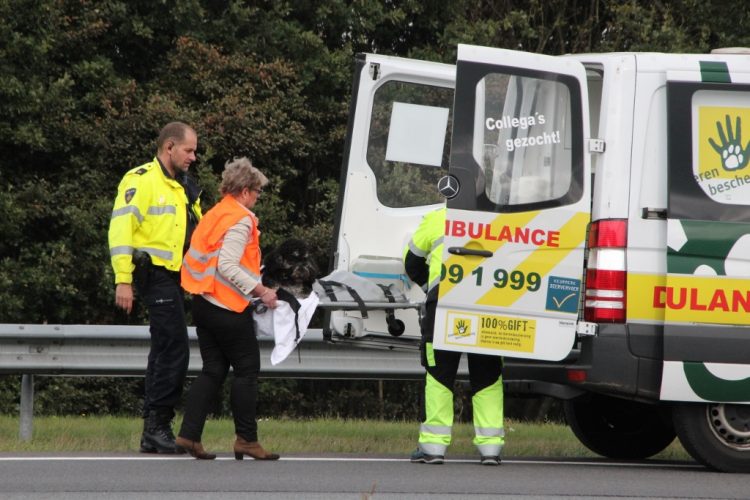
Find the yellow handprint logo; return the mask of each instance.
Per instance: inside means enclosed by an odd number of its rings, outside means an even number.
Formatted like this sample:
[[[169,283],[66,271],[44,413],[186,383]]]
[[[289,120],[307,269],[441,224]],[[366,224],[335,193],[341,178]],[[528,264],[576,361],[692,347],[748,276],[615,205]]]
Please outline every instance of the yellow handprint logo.
[[[458,319],[454,324],[454,335],[457,337],[465,337],[470,334],[469,329],[470,324],[467,320],[463,319]]]
[[[750,160],[750,140],[743,150],[741,136],[741,121],[739,116],[736,117],[736,124],[733,134],[730,115],[725,115],[726,125],[726,135],[723,129],[721,122],[716,121],[717,130],[721,144],[717,144],[711,137],[707,140],[713,148],[721,157],[722,166],[727,172],[744,168]]]

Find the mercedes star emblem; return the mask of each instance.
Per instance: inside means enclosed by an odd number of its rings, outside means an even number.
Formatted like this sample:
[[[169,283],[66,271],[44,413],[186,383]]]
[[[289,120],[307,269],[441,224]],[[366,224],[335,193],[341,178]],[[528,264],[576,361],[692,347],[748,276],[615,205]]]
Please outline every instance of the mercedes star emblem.
[[[457,179],[452,175],[446,175],[439,180],[437,186],[439,191],[445,198],[450,199],[454,198],[458,193],[460,187]]]

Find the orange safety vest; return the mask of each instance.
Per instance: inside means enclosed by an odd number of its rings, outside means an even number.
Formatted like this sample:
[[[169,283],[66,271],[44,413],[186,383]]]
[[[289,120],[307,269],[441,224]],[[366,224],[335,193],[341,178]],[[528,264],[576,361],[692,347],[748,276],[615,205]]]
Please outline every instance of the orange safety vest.
[[[243,292],[218,272],[218,257],[226,232],[243,218],[250,215],[253,222],[251,237],[240,260],[240,266],[256,280],[260,280],[260,270],[261,256],[259,241],[258,219],[230,195],[226,196],[204,215],[192,235],[190,247],[183,260],[181,271],[181,285],[187,291],[194,294],[207,294],[232,311],[241,312],[246,308],[252,296]]]

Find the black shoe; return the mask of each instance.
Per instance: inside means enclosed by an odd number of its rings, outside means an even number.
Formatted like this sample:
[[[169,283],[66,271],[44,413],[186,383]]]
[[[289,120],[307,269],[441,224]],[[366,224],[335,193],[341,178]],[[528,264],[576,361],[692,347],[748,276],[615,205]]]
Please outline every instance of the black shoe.
[[[141,439],[141,445],[140,452],[145,453],[172,454],[184,454],[185,450],[177,446],[176,447],[174,436],[164,428],[152,429],[143,433]]]
[[[444,464],[444,456],[440,455],[431,455],[424,453],[419,447],[411,454],[410,461],[413,463],[438,464]]]
[[[150,440],[147,440],[143,434],[140,441],[140,452],[143,453],[154,454],[158,453],[156,448],[150,444]]]
[[[171,418],[169,418],[162,412],[150,411],[144,423],[144,429],[142,434],[140,452],[145,453],[172,454],[184,454],[185,450],[175,444],[175,437],[171,428]]]
[[[501,458],[498,456],[481,456],[481,457],[480,461],[482,465],[494,466],[498,466],[501,462]]]
[[[144,437],[147,432],[151,424],[151,422],[147,415],[144,419],[144,422],[142,434],[140,441],[140,453],[146,453],[153,454],[157,453],[157,449],[149,443],[151,442]]]

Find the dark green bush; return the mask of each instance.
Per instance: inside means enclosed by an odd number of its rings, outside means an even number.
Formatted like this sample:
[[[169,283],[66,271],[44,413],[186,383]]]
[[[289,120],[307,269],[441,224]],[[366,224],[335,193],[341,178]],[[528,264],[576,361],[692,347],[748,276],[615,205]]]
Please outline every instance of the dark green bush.
[[[324,417],[419,421],[423,387],[421,381],[333,380],[290,379],[260,379],[259,384],[258,417],[301,419]],[[141,413],[143,392],[143,379],[138,377],[53,377],[35,376],[34,381],[34,411],[36,415],[115,415],[139,417]],[[562,421],[560,404],[549,398],[521,398],[506,396],[504,405],[506,417],[521,420],[539,421],[543,420]],[[0,414],[18,414],[20,401],[20,376],[0,376]],[[471,422],[471,396],[466,383],[458,382],[455,387],[456,421]],[[229,399],[230,375],[213,409],[213,415],[227,417],[231,415]],[[184,390],[188,392],[192,379],[188,379]]]

